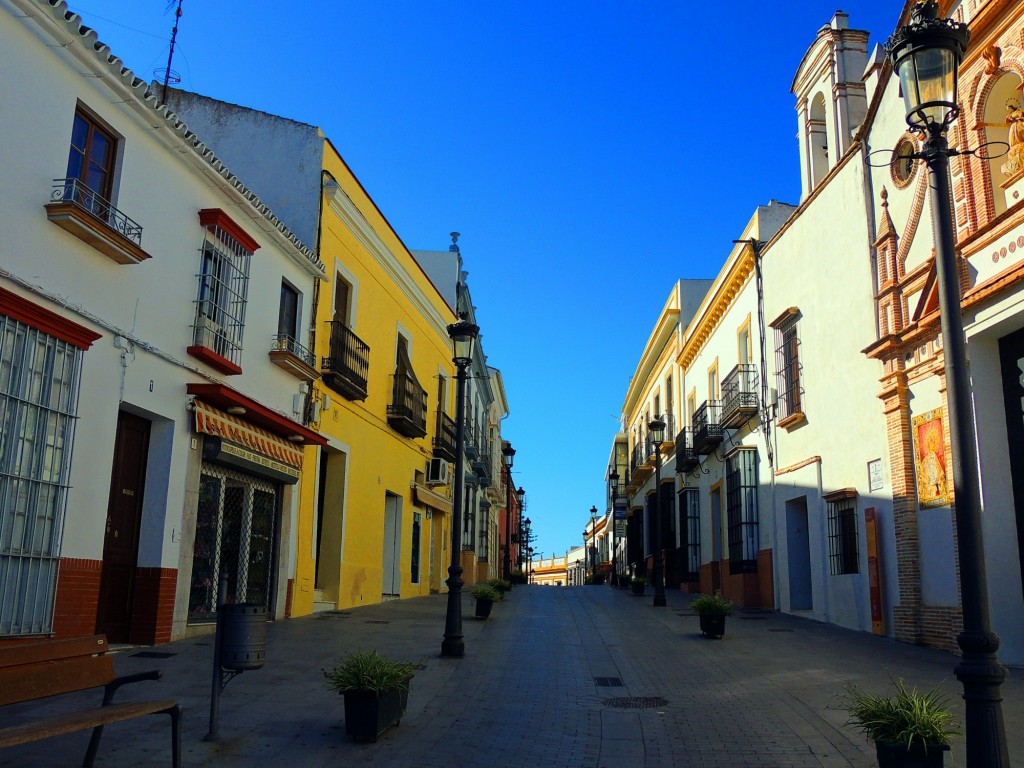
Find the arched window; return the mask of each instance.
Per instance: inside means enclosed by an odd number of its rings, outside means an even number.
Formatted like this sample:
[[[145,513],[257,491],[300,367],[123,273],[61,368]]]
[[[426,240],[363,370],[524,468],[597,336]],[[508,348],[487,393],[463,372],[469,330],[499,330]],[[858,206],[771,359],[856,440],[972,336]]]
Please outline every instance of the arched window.
[[[807,133],[811,174],[812,188],[818,185],[829,171],[829,155],[830,151],[825,110],[826,104],[824,95],[819,92],[812,99],[808,116]]]

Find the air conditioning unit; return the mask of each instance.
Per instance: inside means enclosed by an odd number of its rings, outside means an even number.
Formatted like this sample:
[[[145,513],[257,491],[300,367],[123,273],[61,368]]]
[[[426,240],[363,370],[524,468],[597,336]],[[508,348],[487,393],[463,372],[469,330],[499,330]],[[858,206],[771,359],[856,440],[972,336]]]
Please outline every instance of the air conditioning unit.
[[[449,466],[448,462],[440,458],[431,458],[428,464],[427,476],[426,481],[428,485],[447,485],[449,481]]]
[[[194,328],[194,344],[216,351],[221,354],[221,349],[224,345],[224,336],[223,331],[220,325],[208,317],[201,315],[196,318],[196,322]]]

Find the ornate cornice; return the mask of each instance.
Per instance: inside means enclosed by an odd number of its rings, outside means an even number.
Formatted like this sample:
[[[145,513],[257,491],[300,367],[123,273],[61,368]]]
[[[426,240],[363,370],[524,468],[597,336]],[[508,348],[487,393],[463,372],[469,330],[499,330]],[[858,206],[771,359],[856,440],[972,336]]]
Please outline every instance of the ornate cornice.
[[[706,344],[720,323],[722,318],[733,304],[753,273],[755,265],[754,251],[748,244],[741,250],[737,259],[719,285],[712,300],[698,317],[696,324],[684,343],[677,360],[684,369],[688,369],[696,357]]]

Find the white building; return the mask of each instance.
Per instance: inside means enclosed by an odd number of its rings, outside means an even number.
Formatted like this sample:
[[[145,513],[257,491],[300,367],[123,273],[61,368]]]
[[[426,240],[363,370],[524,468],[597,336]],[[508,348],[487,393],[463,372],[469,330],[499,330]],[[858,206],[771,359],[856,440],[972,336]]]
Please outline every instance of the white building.
[[[310,321],[310,297],[324,270],[317,260],[134,75],[60,1],[2,0],[0,4],[0,95],[5,177],[0,208],[0,430],[0,636],[106,634],[113,642],[160,642],[208,628],[218,599],[259,603],[278,617],[287,615],[303,445],[323,440],[304,426],[310,364],[301,339]],[[228,595],[216,594],[220,576],[228,577]]]

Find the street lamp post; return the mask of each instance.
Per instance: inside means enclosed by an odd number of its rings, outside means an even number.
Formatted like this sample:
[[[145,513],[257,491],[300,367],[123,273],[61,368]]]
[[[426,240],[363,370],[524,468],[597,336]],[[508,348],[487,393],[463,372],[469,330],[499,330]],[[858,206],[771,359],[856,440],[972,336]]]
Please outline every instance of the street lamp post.
[[[618,485],[619,475],[614,468],[609,475],[612,515],[611,563],[611,587],[618,587],[617,546],[616,538],[617,536],[617,511]]]
[[[511,522],[512,492],[512,478],[511,471],[516,450],[508,443],[502,450],[502,457],[506,472],[506,484],[505,551],[503,561],[503,579],[510,582],[511,576]]]
[[[521,576],[523,569],[523,554],[522,531],[522,526],[525,495],[525,490],[521,487],[515,492],[517,499],[517,535],[519,541],[517,549],[518,569]]]
[[[466,370],[471,361],[473,343],[479,333],[479,327],[463,318],[447,327],[454,344],[454,362],[457,368],[456,411],[456,440],[452,522],[451,535],[451,556],[449,570],[445,632],[440,655],[447,657],[463,657],[465,652],[462,630],[461,599],[463,585],[461,559],[461,516],[463,497],[464,473]]]
[[[957,637],[962,656],[954,671],[964,690],[967,768],[1000,768],[1010,765],[1002,713],[1000,687],[1007,674],[997,655],[999,637],[991,630],[982,534],[980,486],[973,407],[968,370],[950,195],[948,157],[963,153],[948,146],[946,129],[958,117],[957,92],[958,71],[970,37],[967,25],[939,18],[935,0],[915,4],[909,24],[896,30],[884,47],[900,79],[910,129],[923,136],[923,149],[910,157],[924,160],[928,170],[945,367],[959,561],[963,632]]]
[[[591,532],[591,583],[596,585],[598,566],[598,551],[596,545],[596,521],[597,509],[595,505],[590,508],[591,522],[590,528]]]
[[[530,550],[529,544],[531,520],[528,517],[522,520],[522,532],[520,546],[520,561],[522,562],[524,556],[529,558]],[[526,563],[526,569],[527,585],[530,581],[529,572],[531,563],[527,558]]]
[[[661,479],[661,461],[660,446],[664,442],[665,422],[659,416],[649,423],[648,427],[655,454],[655,476],[653,530],[653,547],[654,551],[653,574],[655,592],[652,606],[663,607],[667,605],[664,588],[663,567],[663,555],[661,538],[662,529],[660,489]]]

